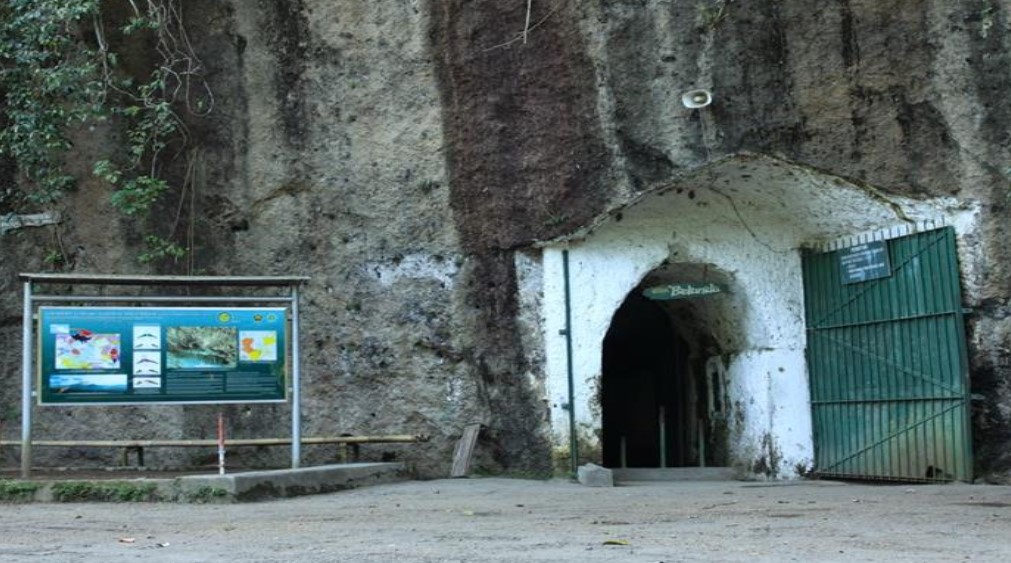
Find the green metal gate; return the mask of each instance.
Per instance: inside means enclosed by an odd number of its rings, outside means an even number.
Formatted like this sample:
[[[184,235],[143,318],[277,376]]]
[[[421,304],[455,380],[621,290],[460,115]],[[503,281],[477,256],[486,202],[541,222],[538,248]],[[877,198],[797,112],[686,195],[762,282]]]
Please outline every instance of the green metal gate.
[[[803,261],[807,330],[807,347],[813,419],[816,474],[827,477],[927,481],[972,480],[972,474],[966,346],[954,231],[949,227],[876,243],[879,257],[888,261],[854,262],[852,250],[805,254]],[[878,279],[858,281],[867,272]]]

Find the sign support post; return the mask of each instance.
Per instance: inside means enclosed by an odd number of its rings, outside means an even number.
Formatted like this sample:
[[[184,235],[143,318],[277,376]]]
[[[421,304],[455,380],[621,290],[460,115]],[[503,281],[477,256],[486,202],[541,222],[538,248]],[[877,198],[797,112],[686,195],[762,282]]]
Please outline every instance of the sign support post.
[[[219,475],[225,475],[225,440],[224,417],[223,412],[219,410],[217,417],[217,430],[218,452],[218,465]]]
[[[301,429],[300,420],[301,416],[300,399],[300,368],[299,317],[299,295],[297,286],[292,286],[291,291],[292,335],[291,343],[292,355],[292,388],[291,392],[292,404],[292,431],[291,464],[292,469],[300,468],[301,452]]]
[[[22,367],[21,452],[21,477],[25,479],[30,478],[32,461],[31,435],[32,415],[32,383],[33,363],[32,359],[33,341],[33,320],[32,281],[24,281],[23,314]]]

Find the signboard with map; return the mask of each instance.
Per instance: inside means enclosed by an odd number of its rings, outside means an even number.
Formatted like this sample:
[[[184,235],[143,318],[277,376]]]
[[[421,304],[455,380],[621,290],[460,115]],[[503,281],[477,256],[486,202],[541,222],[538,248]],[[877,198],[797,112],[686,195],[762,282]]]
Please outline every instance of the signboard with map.
[[[39,311],[40,343],[38,367],[40,404],[87,404],[280,402],[286,400],[287,354],[287,310],[283,308],[167,308],[145,307],[41,307]]]

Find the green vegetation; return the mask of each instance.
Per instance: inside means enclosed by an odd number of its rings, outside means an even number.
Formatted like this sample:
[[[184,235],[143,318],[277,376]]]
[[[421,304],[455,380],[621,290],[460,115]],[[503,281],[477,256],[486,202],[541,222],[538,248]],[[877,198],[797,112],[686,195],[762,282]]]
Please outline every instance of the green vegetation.
[[[716,0],[710,4],[702,3],[696,5],[696,26],[699,31],[715,31],[727,16],[728,5],[735,0]]]
[[[185,499],[189,502],[196,503],[207,503],[219,500],[223,500],[228,494],[227,490],[219,487],[203,486],[192,492],[185,495]]]
[[[576,445],[578,458],[576,466],[589,462],[601,464],[602,460],[601,440],[600,431],[593,428],[592,424],[585,422],[578,422],[576,426]],[[566,440],[564,446],[557,446],[553,449],[552,456],[554,469],[556,476],[572,476],[572,464],[570,448],[570,443]],[[557,444],[562,444],[562,438],[556,434],[553,441]]]
[[[35,500],[36,493],[48,486],[53,501],[65,503],[80,502],[150,502],[179,501],[202,504],[227,501],[228,491],[222,487],[202,486],[186,494],[164,495],[159,492],[156,483],[121,481],[59,481],[48,484],[35,481],[25,481],[0,479],[0,503],[23,503]]]
[[[49,249],[44,257],[43,262],[54,269],[58,269],[63,266],[66,260],[65,256],[60,250],[54,249]]]
[[[563,224],[570,219],[570,215],[566,213],[557,213],[549,212],[548,217],[544,221],[544,226],[549,227],[554,227],[559,226]]]
[[[154,502],[163,500],[157,492],[157,486],[152,483],[108,482],[66,481],[53,484],[51,489],[54,502]]]
[[[38,483],[25,481],[0,480],[0,502],[6,502],[10,503],[17,502],[28,502],[33,500],[35,492],[42,486]]]
[[[76,184],[64,161],[72,145],[71,132],[107,120],[121,136],[116,154],[93,162],[92,173],[115,188],[109,204],[123,215],[142,225],[152,207],[171,192],[181,201],[192,194],[193,162],[199,151],[185,150],[190,136],[181,115],[206,116],[213,108],[213,96],[202,77],[202,68],[187,38],[178,0],[128,1],[120,6],[127,10],[125,24],[110,30],[103,19],[103,4],[97,0],[5,0],[0,6],[0,168],[13,172],[14,186],[0,185],[0,212],[21,212],[24,208],[53,205]],[[173,240],[179,235],[183,205],[179,205],[174,222],[161,222],[164,233],[144,233],[148,250],[137,257],[144,263],[167,259],[177,261],[191,249]],[[140,45],[151,59],[146,66],[134,64],[129,71],[119,68],[119,58],[109,44],[135,51]],[[183,179],[172,185],[165,175],[167,164],[177,158],[185,158]],[[56,267],[67,262],[50,256],[46,263]]]
[[[72,146],[66,135],[67,127],[101,115],[103,88],[96,51],[83,47],[76,35],[78,24],[97,13],[97,0],[9,0],[0,4],[0,90],[5,97],[0,121],[0,156],[12,160],[18,171],[18,193],[0,192],[0,198],[15,198],[43,204],[52,202],[73,185],[73,177],[63,169],[62,156]]]
[[[187,250],[175,242],[168,240],[157,235],[148,235],[144,238],[148,249],[138,256],[138,261],[145,264],[158,261],[163,259],[170,258],[175,262],[182,258],[187,254]]]

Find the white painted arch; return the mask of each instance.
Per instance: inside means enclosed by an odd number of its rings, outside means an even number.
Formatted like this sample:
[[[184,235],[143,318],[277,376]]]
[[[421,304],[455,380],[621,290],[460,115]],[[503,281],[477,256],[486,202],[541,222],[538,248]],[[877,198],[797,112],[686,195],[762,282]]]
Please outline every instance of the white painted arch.
[[[568,254],[571,295],[574,394],[572,398],[578,434],[583,442],[599,439],[601,416],[598,393],[603,341],[617,308],[647,278],[668,282],[703,281],[709,275],[728,285],[731,292],[699,302],[696,308],[721,346],[718,362],[725,368],[732,424],[728,447],[733,465],[746,477],[795,478],[811,465],[813,450],[805,352],[804,306],[799,249],[830,244],[836,240],[860,235],[889,238],[940,225],[954,225],[961,238],[972,239],[978,222],[978,205],[951,199],[925,201],[888,197],[874,189],[775,158],[744,154],[722,159],[670,185],[660,187],[604,215],[582,231],[544,244],[541,265],[543,296],[539,303],[545,361],[546,383],[556,449],[567,453],[570,433],[563,255]],[[962,270],[972,270],[973,255],[966,249]]]

